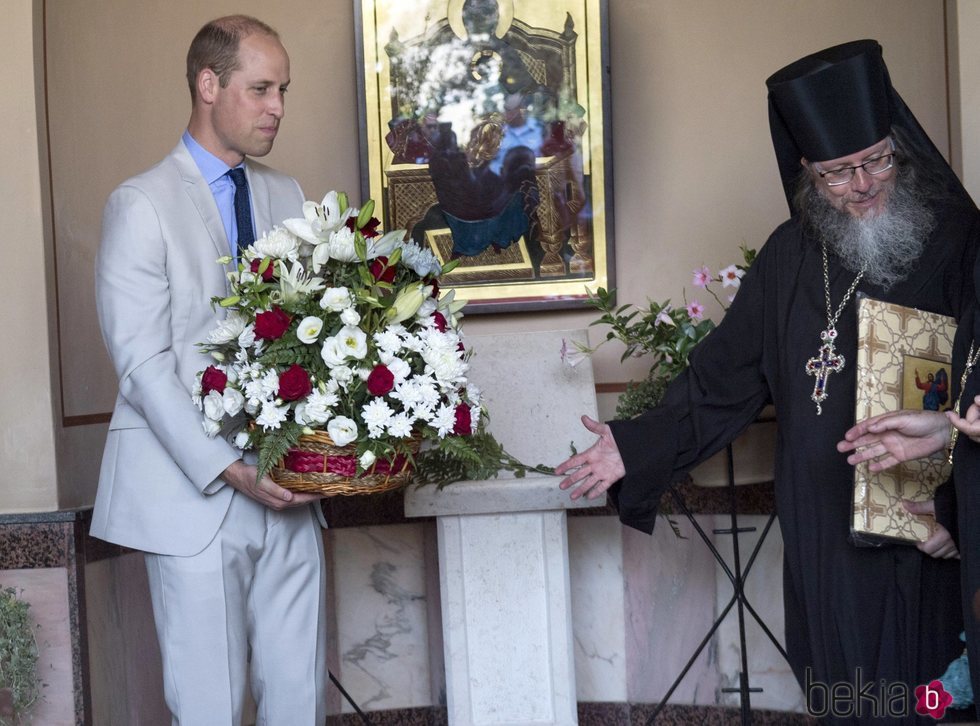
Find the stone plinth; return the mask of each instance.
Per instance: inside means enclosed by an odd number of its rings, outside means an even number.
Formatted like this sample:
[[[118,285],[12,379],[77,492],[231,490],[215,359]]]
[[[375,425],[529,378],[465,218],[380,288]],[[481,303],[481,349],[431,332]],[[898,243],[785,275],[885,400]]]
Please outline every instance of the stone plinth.
[[[572,501],[557,486],[559,478],[542,474],[516,479],[505,474],[496,480],[460,482],[438,491],[433,488],[409,489],[404,503],[408,517],[435,516],[437,521],[440,583],[449,721],[453,726],[547,724],[566,726],[577,723],[577,712],[565,509],[573,507],[593,507],[605,501]],[[585,339],[582,331],[500,336],[471,336],[470,341],[477,353],[471,360],[470,378],[483,389],[491,416],[491,430],[507,450],[526,463],[555,465],[569,455],[571,443],[580,451],[595,439],[579,423],[580,414],[596,415],[593,375],[588,360],[573,369],[560,363],[561,338]]]

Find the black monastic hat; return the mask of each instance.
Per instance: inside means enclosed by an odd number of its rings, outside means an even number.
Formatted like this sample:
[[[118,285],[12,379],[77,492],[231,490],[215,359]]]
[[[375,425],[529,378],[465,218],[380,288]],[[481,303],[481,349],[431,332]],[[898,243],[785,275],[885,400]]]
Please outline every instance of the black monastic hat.
[[[922,159],[934,165],[953,190],[969,199],[960,182],[892,85],[879,42],[865,39],[834,46],[804,57],[779,70],[767,79],[771,133],[786,197],[791,209],[795,183],[801,171],[800,160],[823,161],[840,158],[872,146],[889,134],[891,127],[901,127],[907,142]]]

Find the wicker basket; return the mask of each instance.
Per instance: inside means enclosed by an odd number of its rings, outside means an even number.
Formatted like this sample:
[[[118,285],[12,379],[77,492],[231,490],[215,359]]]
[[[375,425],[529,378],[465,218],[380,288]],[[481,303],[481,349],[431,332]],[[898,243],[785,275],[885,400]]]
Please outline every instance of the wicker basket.
[[[292,491],[345,496],[380,493],[404,487],[410,481],[412,474],[412,463],[407,457],[397,456],[392,463],[380,458],[371,469],[358,476],[354,475],[357,464],[356,446],[350,445],[337,447],[325,431],[317,431],[312,434],[301,436],[297,445],[270,472],[272,479],[281,486]],[[413,453],[417,452],[421,443],[419,438],[411,438],[408,444]]]

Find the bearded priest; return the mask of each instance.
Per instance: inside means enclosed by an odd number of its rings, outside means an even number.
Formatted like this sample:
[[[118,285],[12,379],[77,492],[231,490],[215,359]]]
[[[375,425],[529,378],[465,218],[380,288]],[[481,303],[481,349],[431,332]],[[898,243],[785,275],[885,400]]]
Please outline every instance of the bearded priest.
[[[917,549],[901,545],[859,549],[849,541],[853,469],[835,447],[855,415],[857,322],[855,297],[862,295],[959,318],[974,294],[972,272],[980,228],[976,206],[892,85],[877,41],[861,40],[822,50],[786,66],[767,79],[771,133],[791,218],[775,230],[744,278],[739,293],[719,326],[691,354],[689,368],[668,388],[662,404],[636,419],[601,424],[584,417],[585,426],[600,437],[591,448],[564,461],[557,469],[572,497],[597,497],[608,490],[623,523],[651,533],[659,502],[667,486],[733,440],[769,404],[774,404],[778,422],[775,474],[776,507],[784,543],[784,593],[786,650],[811,712],[839,722],[915,723],[915,687],[935,679],[962,650],[958,572],[950,513],[933,502],[924,504],[945,525]],[[869,695],[826,709],[835,684],[848,684]]]

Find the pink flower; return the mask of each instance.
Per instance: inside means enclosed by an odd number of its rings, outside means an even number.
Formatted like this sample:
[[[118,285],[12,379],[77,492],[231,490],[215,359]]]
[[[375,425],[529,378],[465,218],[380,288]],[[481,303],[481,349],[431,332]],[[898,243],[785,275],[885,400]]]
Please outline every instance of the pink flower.
[[[704,307],[697,299],[693,300],[687,305],[686,309],[689,316],[692,321],[700,321],[704,315]]]
[[[668,306],[659,312],[654,321],[655,326],[662,324],[673,327],[675,324],[669,314],[670,310],[670,306]]]
[[[733,264],[725,268],[719,272],[719,276],[722,282],[723,287],[735,286],[737,289],[740,285],[740,281],[744,274],[744,270],[739,269],[737,266]]]
[[[694,270],[692,284],[697,287],[706,288],[712,279],[710,271],[707,266],[703,266]]]

